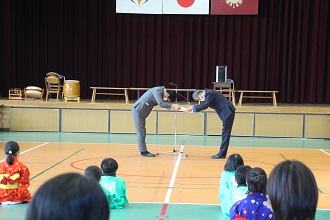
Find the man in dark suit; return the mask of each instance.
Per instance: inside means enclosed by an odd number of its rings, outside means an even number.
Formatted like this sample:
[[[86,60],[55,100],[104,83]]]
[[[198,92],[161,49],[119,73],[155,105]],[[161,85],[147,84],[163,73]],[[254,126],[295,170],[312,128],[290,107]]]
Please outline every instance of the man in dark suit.
[[[180,108],[178,104],[173,104],[169,103],[176,100],[176,95],[175,91],[166,91],[165,87],[159,86],[150,89],[143,94],[133,105],[132,109],[132,113],[137,135],[139,151],[140,151],[142,156],[151,157],[155,157],[155,155],[147,151],[146,142],[145,143],[146,134],[146,130],[145,126],[146,122],[146,119],[152,110],[154,106],[158,105],[163,108],[174,110],[179,110]]]
[[[222,142],[220,146],[220,151],[216,154],[210,157],[213,159],[221,159],[226,157],[227,152],[229,144],[232,128],[235,116],[235,108],[231,102],[225,97],[220,93],[214,90],[210,89],[205,89],[205,91],[198,90],[193,93],[193,99],[196,101],[200,101],[204,102],[204,104],[191,106],[187,108],[187,112],[198,112],[208,108],[209,107],[215,110],[219,117],[223,123],[222,134]]]

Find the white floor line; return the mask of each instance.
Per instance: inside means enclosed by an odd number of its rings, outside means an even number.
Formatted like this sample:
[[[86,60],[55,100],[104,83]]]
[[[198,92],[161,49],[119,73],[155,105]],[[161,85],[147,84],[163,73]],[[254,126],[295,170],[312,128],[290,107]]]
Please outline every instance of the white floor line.
[[[49,143],[50,142],[46,142],[44,143],[29,149],[22,152],[20,152],[20,156],[21,155],[30,151],[36,149],[45,145]],[[4,159],[0,161],[1,162],[2,162],[6,159]]]
[[[166,204],[168,204],[170,199],[173,188],[177,173],[180,162],[182,155],[182,153],[179,153],[178,156],[174,169],[173,173],[172,174],[171,180],[169,185],[168,188],[164,202]],[[184,145],[181,145],[180,152],[183,152]]]
[[[328,155],[329,157],[330,155],[328,152],[327,152],[321,149],[320,150],[320,151]]]

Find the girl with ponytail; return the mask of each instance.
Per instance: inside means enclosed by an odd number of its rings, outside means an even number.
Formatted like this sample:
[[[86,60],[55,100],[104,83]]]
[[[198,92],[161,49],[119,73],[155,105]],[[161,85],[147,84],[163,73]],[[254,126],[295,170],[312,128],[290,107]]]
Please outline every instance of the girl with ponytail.
[[[22,163],[18,161],[18,158],[20,150],[18,143],[10,141],[5,144],[4,151],[6,155],[6,159],[0,162],[0,204],[14,204],[18,203],[27,202],[31,200],[31,196],[27,188],[29,187],[30,183],[30,178],[29,180],[30,173],[28,168]]]

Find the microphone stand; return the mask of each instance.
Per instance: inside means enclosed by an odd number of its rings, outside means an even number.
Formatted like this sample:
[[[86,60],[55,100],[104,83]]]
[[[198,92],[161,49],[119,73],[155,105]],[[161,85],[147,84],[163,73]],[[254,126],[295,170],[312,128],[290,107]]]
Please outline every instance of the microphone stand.
[[[179,93],[178,94],[176,90],[177,95],[178,95],[186,101],[189,106],[190,104],[190,102],[186,99],[188,98],[186,98],[182,95]],[[188,94],[188,91],[187,92]]]
[[[181,144],[181,149],[178,151],[176,147],[177,145],[177,111],[179,110],[175,110],[174,117],[175,117],[174,120],[174,147],[172,151],[168,151],[167,153],[172,153],[170,152],[177,153],[182,156],[184,157],[188,157],[188,155],[184,154],[182,148],[183,150],[183,147],[185,142],[184,140],[182,146]],[[170,85],[171,86],[175,87],[175,91],[176,97],[175,104],[177,104],[178,85],[177,84],[173,85],[171,82]],[[158,156],[161,153],[157,153]],[[166,153],[165,151],[164,153]]]
[[[190,99],[188,97],[189,95],[189,91],[185,91],[187,92],[187,98],[186,98],[182,95],[179,93],[178,92],[178,84],[177,84],[170,82],[169,84],[170,86],[175,88],[176,98],[179,94],[180,97],[186,101],[189,106],[190,104],[191,103],[187,100]]]
[[[174,152],[176,152],[176,148],[177,142],[176,136],[177,130],[176,132],[177,124],[177,109],[175,112],[175,120],[174,131],[175,143],[175,147],[173,151]],[[175,104],[177,104],[177,93],[178,95],[177,90],[177,86],[178,88],[177,84],[175,87],[175,91],[176,99]]]
[[[173,150],[174,153],[177,153],[181,155],[182,156],[186,157],[189,155],[184,154],[182,148],[183,150],[183,143],[180,150],[178,152],[176,147],[177,145],[177,111],[179,110],[176,110],[175,113],[174,131],[175,146]],[[178,92],[177,89],[178,85],[175,86],[176,99],[175,104],[177,104],[177,96]],[[183,99],[184,97],[180,95]],[[187,102],[187,103],[189,102],[185,99]]]

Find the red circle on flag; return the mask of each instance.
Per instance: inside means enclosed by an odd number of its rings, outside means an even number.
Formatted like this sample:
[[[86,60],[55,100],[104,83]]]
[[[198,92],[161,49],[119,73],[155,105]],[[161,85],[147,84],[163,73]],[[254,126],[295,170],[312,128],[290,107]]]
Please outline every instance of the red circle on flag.
[[[195,1],[196,0],[177,0],[178,4],[182,7],[187,8],[193,5]]]

